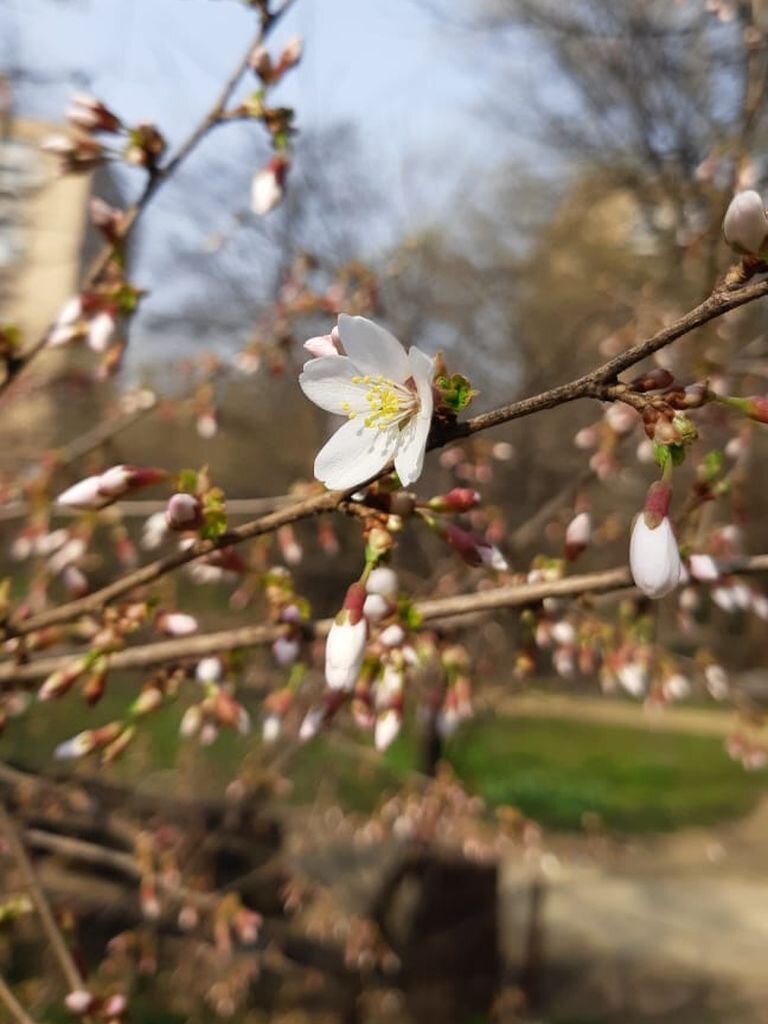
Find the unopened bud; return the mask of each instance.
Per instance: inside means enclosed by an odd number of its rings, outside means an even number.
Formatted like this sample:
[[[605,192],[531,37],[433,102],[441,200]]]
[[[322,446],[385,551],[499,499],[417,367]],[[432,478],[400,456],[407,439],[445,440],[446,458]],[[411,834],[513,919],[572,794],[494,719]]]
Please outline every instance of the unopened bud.
[[[763,247],[768,231],[768,221],[761,196],[755,190],[747,190],[736,194],[730,202],[723,221],[723,234],[728,245],[738,254],[758,255]]]
[[[669,387],[673,383],[674,378],[670,371],[661,367],[657,367],[645,373],[644,373],[630,381],[628,386],[633,391],[643,393],[656,390],[661,390]]]
[[[165,520],[168,527],[174,531],[197,530],[203,525],[204,517],[202,503],[198,497],[187,493],[180,492],[175,494],[169,499],[165,513]]]
[[[468,512],[480,503],[481,499],[479,492],[468,488],[455,488],[446,494],[434,497],[428,503],[429,508],[438,513],[449,513],[460,514]]]

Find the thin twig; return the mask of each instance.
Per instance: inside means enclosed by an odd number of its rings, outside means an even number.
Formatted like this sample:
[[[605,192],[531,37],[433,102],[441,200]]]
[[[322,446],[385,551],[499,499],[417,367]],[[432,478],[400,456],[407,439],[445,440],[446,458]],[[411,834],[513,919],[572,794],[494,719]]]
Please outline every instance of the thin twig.
[[[5,1007],[10,1015],[17,1024],[38,1024],[26,1011],[19,1002],[1,974],[0,975],[0,1001]]]
[[[37,912],[70,991],[77,991],[83,987],[83,977],[74,960],[59,928],[22,839],[5,805],[0,802],[0,827],[5,835],[11,853],[17,863]]]
[[[290,494],[264,498],[226,498],[226,510],[228,518],[248,517],[267,513],[295,502],[295,497]],[[122,518],[145,518],[155,513],[166,511],[168,500],[142,499],[131,499],[111,506]],[[27,503],[19,501],[0,506],[0,521],[9,521],[27,518],[32,511],[32,507]],[[49,513],[52,519],[60,518],[69,519],[82,516],[82,511],[70,508],[53,506]]]

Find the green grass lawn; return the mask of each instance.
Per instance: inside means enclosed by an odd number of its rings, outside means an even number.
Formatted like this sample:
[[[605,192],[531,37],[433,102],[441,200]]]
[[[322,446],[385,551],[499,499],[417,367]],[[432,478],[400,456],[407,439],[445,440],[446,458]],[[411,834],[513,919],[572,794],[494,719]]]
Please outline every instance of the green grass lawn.
[[[448,743],[445,755],[461,780],[493,805],[512,805],[550,829],[580,830],[586,814],[598,815],[605,828],[623,832],[644,832],[707,824],[745,814],[768,788],[768,774],[748,774],[726,757],[720,738],[550,718],[497,718],[476,719]],[[407,782],[417,762],[416,736],[409,729],[383,758],[358,749],[356,738],[339,743],[324,737],[298,749],[282,768],[291,785],[290,801],[302,805],[318,799],[337,802],[346,809],[365,812]],[[178,792],[221,791],[247,755],[258,765],[268,763],[256,737],[243,738],[224,733],[212,747],[204,749],[176,738],[182,707],[173,705],[152,716],[123,760],[107,772],[124,781],[139,780],[150,787],[172,783]],[[89,712],[73,696],[53,706],[34,707],[24,722],[13,722],[0,742],[0,758],[12,758],[31,765],[52,765],[50,754],[57,742],[88,725],[99,725],[117,713],[122,702],[110,697],[103,707]]]
[[[448,746],[448,758],[461,779],[495,805],[512,804],[550,828],[579,829],[586,813],[598,814],[607,828],[636,832],[674,829],[688,825],[707,824],[746,813],[768,788],[768,775],[746,772],[726,756],[720,738],[582,722],[527,718],[502,718],[473,723]]]

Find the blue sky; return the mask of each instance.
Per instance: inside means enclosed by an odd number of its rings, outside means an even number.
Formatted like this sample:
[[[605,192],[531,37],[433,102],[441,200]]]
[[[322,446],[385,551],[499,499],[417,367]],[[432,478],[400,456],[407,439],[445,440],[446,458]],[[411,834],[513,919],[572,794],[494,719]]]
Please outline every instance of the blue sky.
[[[307,47],[303,64],[281,88],[281,100],[296,106],[299,127],[320,128],[345,119],[353,122],[361,135],[369,165],[396,191],[401,189],[409,167],[426,160],[438,170],[431,198],[437,205],[488,143],[474,117],[481,87],[451,29],[430,17],[415,0],[299,0],[276,32],[274,46],[297,31],[306,37]],[[61,116],[73,87],[66,72],[81,69],[89,77],[89,89],[110,103],[128,120],[153,119],[171,139],[181,138],[205,109],[251,34],[254,16],[235,0],[7,0],[3,26],[7,47],[22,66],[50,72],[51,83],[26,87],[21,96],[23,109],[53,119]],[[455,158],[458,133],[463,135],[460,167]]]

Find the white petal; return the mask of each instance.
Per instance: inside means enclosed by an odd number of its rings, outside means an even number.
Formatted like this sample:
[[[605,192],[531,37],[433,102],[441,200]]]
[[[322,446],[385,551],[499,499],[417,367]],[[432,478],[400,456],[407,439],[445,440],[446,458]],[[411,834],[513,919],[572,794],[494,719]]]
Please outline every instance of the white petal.
[[[433,407],[432,383],[434,372],[433,360],[414,345],[408,353],[410,373],[416,385],[420,403],[419,413],[401,431],[400,440],[395,458],[395,468],[404,487],[414,483],[421,475],[428,436],[432,419]]]
[[[412,372],[406,352],[401,344],[390,332],[364,317],[353,317],[343,314],[339,318],[338,326],[344,349],[356,366],[365,374],[380,375],[386,379],[400,384],[409,378]]]
[[[367,412],[369,407],[365,398],[366,390],[364,386],[352,383],[350,378],[359,376],[359,371],[349,358],[337,355],[331,355],[315,358],[306,363],[299,377],[299,385],[306,396],[315,404],[326,411],[339,415],[345,415],[349,412]]]
[[[348,421],[339,428],[317,455],[314,468],[315,476],[330,489],[346,490],[362,484],[380,472],[392,458],[398,443],[399,435],[397,430],[382,431],[365,427],[361,419]]]
[[[427,440],[430,427],[430,420],[420,414],[407,423],[400,433],[395,458],[395,468],[403,486],[408,486],[416,482],[422,471]]]

